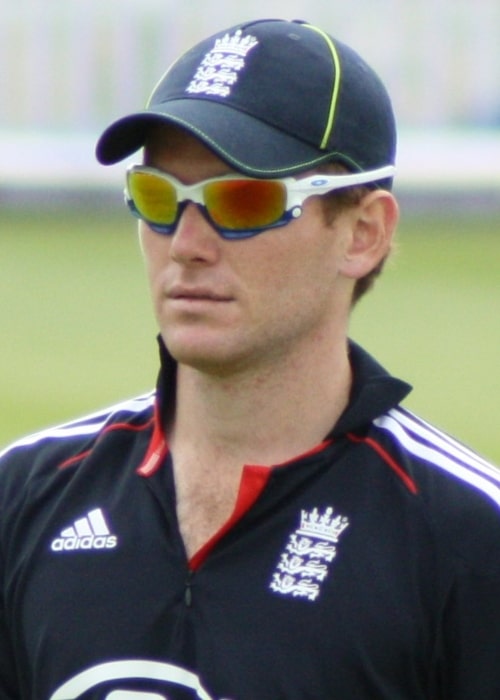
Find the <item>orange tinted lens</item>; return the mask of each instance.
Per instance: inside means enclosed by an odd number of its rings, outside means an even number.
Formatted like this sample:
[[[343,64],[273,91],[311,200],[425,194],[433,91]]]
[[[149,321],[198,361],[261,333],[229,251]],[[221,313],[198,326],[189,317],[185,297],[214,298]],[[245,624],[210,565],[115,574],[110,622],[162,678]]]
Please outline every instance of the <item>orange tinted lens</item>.
[[[238,230],[246,230],[256,228],[264,228],[278,221],[284,213],[286,204],[286,190],[283,184],[277,181],[255,180],[226,180],[207,184],[204,189],[204,201],[211,218],[215,223],[223,228]]]
[[[130,195],[139,214],[151,223],[162,224],[170,224],[174,222],[176,217],[178,207],[176,193],[174,187],[167,181],[162,179],[153,173],[139,172],[131,172],[129,176],[128,185]]]

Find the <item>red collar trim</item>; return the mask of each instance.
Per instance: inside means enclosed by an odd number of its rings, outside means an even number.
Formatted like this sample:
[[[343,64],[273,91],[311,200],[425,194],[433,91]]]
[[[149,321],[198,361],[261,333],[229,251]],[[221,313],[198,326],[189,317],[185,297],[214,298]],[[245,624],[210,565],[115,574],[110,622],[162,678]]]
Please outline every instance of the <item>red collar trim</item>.
[[[154,427],[153,432],[149,446],[145,456],[137,472],[140,476],[148,477],[157,471],[161,463],[169,449],[160,418],[160,411],[158,398],[156,398],[154,408]]]

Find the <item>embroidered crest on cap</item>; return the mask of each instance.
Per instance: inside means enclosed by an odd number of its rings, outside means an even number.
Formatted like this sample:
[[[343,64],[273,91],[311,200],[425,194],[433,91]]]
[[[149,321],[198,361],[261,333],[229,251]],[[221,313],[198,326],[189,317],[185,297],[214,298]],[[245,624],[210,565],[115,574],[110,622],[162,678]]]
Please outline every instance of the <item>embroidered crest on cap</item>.
[[[216,39],[214,46],[204,57],[186,90],[189,93],[212,95],[226,97],[230,94],[232,86],[237,82],[239,72],[244,68],[246,55],[259,43],[257,39],[250,35],[243,37],[242,30],[237,30],[234,35],[225,34],[223,38]]]
[[[316,507],[311,511],[301,510],[300,525],[290,537],[273,574],[270,589],[274,592],[285,596],[306,598],[311,601],[315,601],[320,592],[320,585],[328,575],[331,564],[337,553],[336,546],[341,535],[349,524],[348,518],[341,515],[334,516],[334,511],[333,507],[327,507],[322,515]]]

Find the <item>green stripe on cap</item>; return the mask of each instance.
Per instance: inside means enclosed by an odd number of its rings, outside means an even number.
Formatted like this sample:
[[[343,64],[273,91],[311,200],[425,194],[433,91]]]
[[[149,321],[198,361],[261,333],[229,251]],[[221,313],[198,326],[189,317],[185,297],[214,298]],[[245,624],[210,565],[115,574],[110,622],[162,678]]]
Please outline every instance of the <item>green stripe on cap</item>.
[[[341,79],[341,66],[340,61],[336,47],[330,36],[320,29],[310,24],[306,24],[306,26],[319,34],[325,41],[331,53],[333,62],[335,69],[335,79],[332,92],[326,127],[320,145],[320,149],[326,149],[334,124]]]

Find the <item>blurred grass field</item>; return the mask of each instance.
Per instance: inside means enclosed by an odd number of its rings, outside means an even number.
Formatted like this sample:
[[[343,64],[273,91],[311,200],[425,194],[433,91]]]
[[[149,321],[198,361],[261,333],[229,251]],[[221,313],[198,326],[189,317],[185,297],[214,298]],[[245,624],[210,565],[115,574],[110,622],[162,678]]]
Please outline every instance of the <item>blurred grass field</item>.
[[[0,211],[0,235],[2,258],[0,285],[2,341],[0,375],[0,445],[4,445],[20,436],[81,415],[150,389],[154,385],[157,369],[156,330],[133,223],[125,211],[61,207],[50,211],[10,209]],[[454,217],[444,212],[431,216],[402,218],[397,251],[373,292],[354,310],[351,335],[373,353],[390,371],[412,383],[415,388],[405,404],[500,465],[500,441],[498,399],[500,391],[498,352],[500,345],[500,220],[494,215]]]

